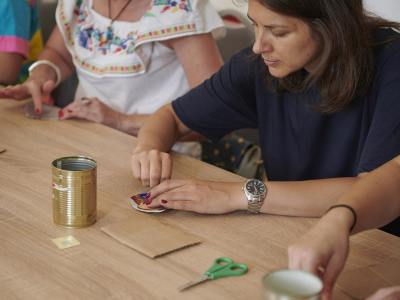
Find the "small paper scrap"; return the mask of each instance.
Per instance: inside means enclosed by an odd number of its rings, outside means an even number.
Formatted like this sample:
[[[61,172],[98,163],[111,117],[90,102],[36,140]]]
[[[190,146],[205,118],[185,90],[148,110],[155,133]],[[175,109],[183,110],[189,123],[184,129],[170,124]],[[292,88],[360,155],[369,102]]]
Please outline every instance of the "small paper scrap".
[[[53,239],[52,240],[53,243],[60,249],[64,249],[80,245],[80,243],[77,239],[72,236],[64,236],[66,237],[61,237]]]

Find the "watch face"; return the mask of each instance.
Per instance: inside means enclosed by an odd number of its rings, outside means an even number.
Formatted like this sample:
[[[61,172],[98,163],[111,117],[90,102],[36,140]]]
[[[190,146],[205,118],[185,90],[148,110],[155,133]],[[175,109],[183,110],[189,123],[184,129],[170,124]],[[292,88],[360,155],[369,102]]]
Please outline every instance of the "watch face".
[[[263,182],[259,180],[249,180],[246,184],[246,189],[250,194],[255,195],[261,195],[265,193],[267,191]]]

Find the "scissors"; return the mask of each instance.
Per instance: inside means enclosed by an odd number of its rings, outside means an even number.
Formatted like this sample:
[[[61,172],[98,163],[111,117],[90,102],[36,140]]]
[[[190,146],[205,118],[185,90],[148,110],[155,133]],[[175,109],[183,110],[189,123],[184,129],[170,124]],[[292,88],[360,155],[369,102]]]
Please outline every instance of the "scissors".
[[[178,288],[180,292],[184,290],[208,280],[212,280],[225,277],[236,276],[240,276],[246,274],[248,270],[248,266],[244,264],[236,263],[230,258],[226,257],[221,257],[216,259],[211,267],[197,279],[189,282],[186,284]]]

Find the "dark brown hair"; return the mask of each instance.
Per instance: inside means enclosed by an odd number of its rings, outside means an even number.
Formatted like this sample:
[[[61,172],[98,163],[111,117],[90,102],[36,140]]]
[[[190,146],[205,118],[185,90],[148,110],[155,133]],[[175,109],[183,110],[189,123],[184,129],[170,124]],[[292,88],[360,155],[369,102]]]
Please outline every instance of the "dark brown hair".
[[[299,71],[277,80],[268,73],[266,81],[278,91],[288,91],[292,92],[303,91],[315,84],[319,87],[321,99],[320,103],[316,104],[315,109],[323,113],[332,113],[340,111],[347,107],[356,97],[364,94],[372,82],[374,70],[373,50],[374,46],[373,32],[382,27],[389,27],[400,29],[400,24],[388,21],[365,12],[363,7],[362,0],[255,0],[277,13],[301,19],[307,23],[321,42],[320,44],[321,57],[319,65],[311,72],[306,75],[304,71]]]

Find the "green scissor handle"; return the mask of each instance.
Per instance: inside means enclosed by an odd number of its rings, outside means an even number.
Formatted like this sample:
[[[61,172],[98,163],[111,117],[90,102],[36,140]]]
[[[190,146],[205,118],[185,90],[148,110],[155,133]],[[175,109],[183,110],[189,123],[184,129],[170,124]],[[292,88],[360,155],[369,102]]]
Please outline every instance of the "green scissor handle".
[[[215,260],[214,263],[204,274],[206,276],[210,279],[215,279],[224,277],[235,276],[240,276],[246,273],[247,273],[248,269],[247,265],[244,264],[234,263],[232,259],[225,257],[220,257]]]

